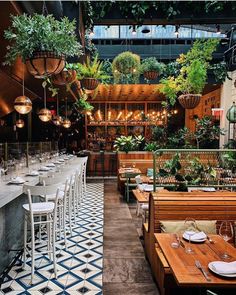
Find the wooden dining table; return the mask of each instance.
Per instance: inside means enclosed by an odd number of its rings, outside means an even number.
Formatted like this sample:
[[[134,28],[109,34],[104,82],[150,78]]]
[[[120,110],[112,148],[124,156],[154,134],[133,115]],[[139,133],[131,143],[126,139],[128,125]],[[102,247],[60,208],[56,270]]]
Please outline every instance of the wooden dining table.
[[[223,277],[212,272],[208,267],[208,263],[215,261],[222,261],[220,256],[224,253],[225,249],[231,257],[227,262],[236,261],[236,249],[231,244],[227,243],[218,235],[209,235],[215,243],[210,243],[208,240],[203,243],[191,243],[191,246],[195,253],[187,254],[182,246],[178,248],[171,248],[171,242],[173,242],[173,234],[163,233],[155,233],[155,239],[163,254],[169,266],[178,286],[183,287],[203,287],[232,288],[236,290],[236,276],[233,278]],[[200,261],[203,268],[207,273],[211,281],[207,281],[200,269],[197,268],[195,264],[196,260]],[[181,239],[181,240],[186,248],[188,241]]]
[[[119,168],[118,173],[119,175],[123,175],[127,173],[141,174],[141,170],[138,168],[127,167],[125,168],[121,167],[123,168]]]

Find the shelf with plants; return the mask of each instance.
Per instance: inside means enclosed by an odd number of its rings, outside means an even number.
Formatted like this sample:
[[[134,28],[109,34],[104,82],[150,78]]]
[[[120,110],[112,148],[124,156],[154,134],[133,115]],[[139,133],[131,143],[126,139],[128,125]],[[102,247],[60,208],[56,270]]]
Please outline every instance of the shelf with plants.
[[[114,141],[119,137],[123,135],[125,136],[130,135],[139,135],[146,136],[150,127],[160,123],[160,120],[164,125],[166,118],[165,110],[163,110],[160,102],[149,101],[135,102],[131,101],[127,102],[98,102],[90,102],[94,108],[90,114],[86,116],[85,126],[86,130],[87,148],[95,150],[101,149],[110,150],[114,150]]]

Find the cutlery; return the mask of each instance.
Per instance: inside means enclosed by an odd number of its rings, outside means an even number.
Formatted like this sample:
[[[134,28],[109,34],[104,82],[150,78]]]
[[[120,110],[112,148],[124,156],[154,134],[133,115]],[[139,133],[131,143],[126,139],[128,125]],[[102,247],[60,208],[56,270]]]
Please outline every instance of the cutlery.
[[[206,280],[210,282],[211,280],[206,272],[203,268],[200,262],[201,261],[196,260],[195,263],[196,267],[200,270],[206,279]]]

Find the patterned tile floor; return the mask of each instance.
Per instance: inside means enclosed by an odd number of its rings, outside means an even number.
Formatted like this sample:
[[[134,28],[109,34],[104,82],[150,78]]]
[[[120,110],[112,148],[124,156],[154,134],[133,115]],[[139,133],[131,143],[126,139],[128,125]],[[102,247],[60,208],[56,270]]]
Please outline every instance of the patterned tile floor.
[[[28,259],[26,269],[22,269],[22,263],[19,259],[14,267],[10,271],[6,277],[1,287],[0,294],[14,295],[19,294],[31,294],[35,295],[42,294],[52,295],[61,294],[84,294],[89,295],[102,294],[102,280],[103,258],[103,230],[104,198],[104,187],[103,183],[87,183],[87,195],[83,202],[82,206],[75,223],[72,236],[68,236],[67,251],[63,242],[57,242],[57,249],[58,279],[54,279],[53,266],[46,255],[36,256],[36,269],[34,285],[30,285],[30,268],[31,262],[29,257]],[[41,249],[45,246],[42,244],[38,244],[36,249]]]

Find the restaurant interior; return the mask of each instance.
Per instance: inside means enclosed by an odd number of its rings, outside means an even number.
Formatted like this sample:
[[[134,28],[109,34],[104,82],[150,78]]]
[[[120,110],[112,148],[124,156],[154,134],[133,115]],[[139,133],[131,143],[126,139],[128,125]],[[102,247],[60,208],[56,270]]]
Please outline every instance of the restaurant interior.
[[[236,291],[236,1],[62,1],[0,1],[0,9],[0,252],[0,294],[14,294],[162,295],[234,295]]]

